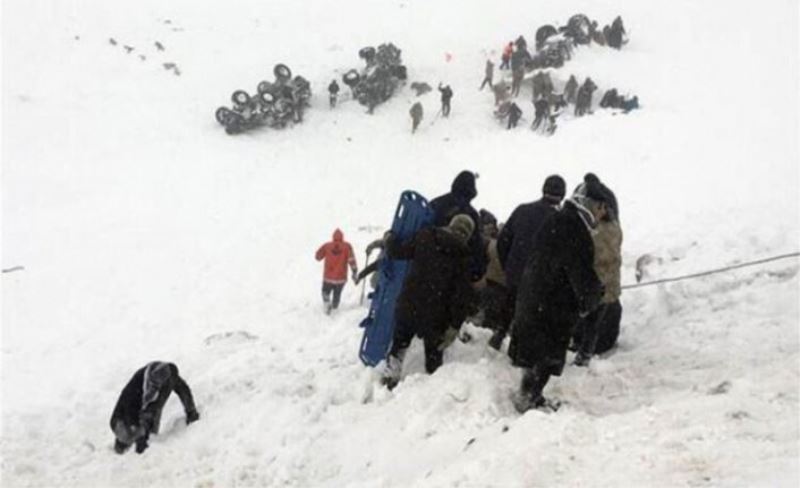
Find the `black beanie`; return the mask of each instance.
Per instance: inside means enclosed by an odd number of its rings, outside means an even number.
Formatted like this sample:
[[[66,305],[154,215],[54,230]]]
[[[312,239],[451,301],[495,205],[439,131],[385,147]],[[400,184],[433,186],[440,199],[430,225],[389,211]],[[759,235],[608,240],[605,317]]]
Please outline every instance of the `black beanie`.
[[[481,209],[479,212],[479,218],[481,225],[491,225],[489,224],[497,225],[497,219],[492,213],[485,209]]]
[[[559,199],[564,197],[566,192],[566,184],[563,178],[558,175],[552,175],[547,177],[544,183],[542,190],[542,194],[558,197]]]
[[[451,192],[468,200],[471,200],[477,196],[476,183],[476,177],[474,173],[465,170],[459,173],[454,180],[451,186]]]
[[[603,185],[599,181],[593,180],[589,180],[584,183],[583,187],[583,192],[586,197],[597,202],[602,202],[609,203],[609,197]]]

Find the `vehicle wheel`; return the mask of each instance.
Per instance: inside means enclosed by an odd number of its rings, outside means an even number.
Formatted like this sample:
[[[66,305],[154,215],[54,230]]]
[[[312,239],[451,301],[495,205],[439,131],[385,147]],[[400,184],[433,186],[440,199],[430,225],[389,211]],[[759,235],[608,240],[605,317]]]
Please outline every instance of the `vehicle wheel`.
[[[227,121],[229,117],[230,110],[226,107],[220,107],[216,110],[215,115],[216,119],[219,123],[223,125],[227,125]]]
[[[343,82],[348,86],[352,88],[354,86],[358,84],[360,80],[360,76],[358,72],[354,69],[352,69],[344,74],[342,78]]]
[[[231,99],[234,104],[242,106],[247,105],[250,101],[250,96],[246,91],[242,90],[236,90],[232,95]]]
[[[285,64],[279,63],[274,66],[273,73],[277,80],[288,80],[292,78],[292,73],[289,67]]]

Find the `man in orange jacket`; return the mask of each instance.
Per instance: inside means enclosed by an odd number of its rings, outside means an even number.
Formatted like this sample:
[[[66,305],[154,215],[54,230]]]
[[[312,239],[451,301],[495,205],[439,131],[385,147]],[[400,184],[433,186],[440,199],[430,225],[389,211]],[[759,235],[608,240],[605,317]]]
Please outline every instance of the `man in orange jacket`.
[[[316,251],[316,261],[324,261],[324,270],[322,290],[322,295],[326,313],[330,314],[332,310],[337,309],[339,304],[342,290],[347,281],[347,267],[350,267],[355,282],[357,274],[357,265],[352,246],[344,240],[342,230],[336,229],[333,234],[333,241],[324,244]],[[334,297],[331,302],[331,292]]]

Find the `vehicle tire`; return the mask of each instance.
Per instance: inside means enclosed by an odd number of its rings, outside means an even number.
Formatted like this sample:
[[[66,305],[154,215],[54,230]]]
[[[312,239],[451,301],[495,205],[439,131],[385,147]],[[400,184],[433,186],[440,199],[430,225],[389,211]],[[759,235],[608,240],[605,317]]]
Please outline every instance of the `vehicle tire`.
[[[352,88],[354,86],[358,84],[361,78],[359,73],[355,69],[351,69],[351,70],[345,73],[342,77],[343,82],[348,86]]]
[[[224,106],[218,108],[215,113],[215,117],[218,122],[222,125],[226,126],[231,110]]]
[[[246,91],[242,90],[237,90],[232,94],[231,101],[236,105],[243,106],[248,104],[251,100],[250,96]]]
[[[274,76],[279,80],[288,80],[292,78],[292,73],[289,67],[284,64],[280,63],[275,65],[273,72]]]

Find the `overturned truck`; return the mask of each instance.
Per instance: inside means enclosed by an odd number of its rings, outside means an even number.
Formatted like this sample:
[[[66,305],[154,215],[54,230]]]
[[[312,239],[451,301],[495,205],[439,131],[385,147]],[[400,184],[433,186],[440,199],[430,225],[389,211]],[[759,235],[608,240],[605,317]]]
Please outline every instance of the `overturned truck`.
[[[401,55],[401,50],[391,43],[383,43],[376,48],[372,47],[362,48],[359,52],[359,57],[365,61],[366,65],[361,71],[354,69],[349,70],[343,75],[342,80],[351,90],[354,98],[361,104],[368,107],[368,112],[372,113],[375,107],[389,99],[393,94],[407,79],[407,68],[402,64]]]
[[[232,95],[232,107],[219,107],[215,112],[216,119],[225,129],[228,134],[237,134],[256,127],[265,126],[273,128],[285,128],[288,124],[301,122],[304,110],[308,107],[311,94],[310,83],[301,76],[293,76],[290,68],[284,64],[276,64],[273,70],[275,80],[271,82],[265,80],[259,83],[255,94],[251,95],[244,90],[235,90]]]

